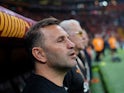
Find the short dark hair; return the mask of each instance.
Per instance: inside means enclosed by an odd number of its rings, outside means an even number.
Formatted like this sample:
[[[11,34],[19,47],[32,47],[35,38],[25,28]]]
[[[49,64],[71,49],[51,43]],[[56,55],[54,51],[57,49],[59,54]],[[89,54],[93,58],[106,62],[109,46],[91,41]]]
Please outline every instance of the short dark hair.
[[[44,19],[39,21],[35,24],[26,32],[25,37],[24,36],[25,41],[26,51],[27,49],[30,56],[31,54],[31,58],[33,58],[32,53],[32,48],[36,46],[38,46],[43,47],[44,45],[44,33],[43,35],[42,31],[39,31],[41,27],[42,28],[50,25],[59,25],[60,21],[58,19],[54,18],[46,18]]]

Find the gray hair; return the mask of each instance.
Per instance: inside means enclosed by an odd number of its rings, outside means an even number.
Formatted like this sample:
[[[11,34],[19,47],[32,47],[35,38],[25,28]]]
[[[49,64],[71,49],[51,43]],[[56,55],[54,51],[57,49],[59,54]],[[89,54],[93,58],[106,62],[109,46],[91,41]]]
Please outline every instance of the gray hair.
[[[74,19],[69,19],[71,20],[66,20],[62,21],[59,25],[69,34],[74,27],[73,25],[75,24],[80,25],[79,21],[78,21]]]

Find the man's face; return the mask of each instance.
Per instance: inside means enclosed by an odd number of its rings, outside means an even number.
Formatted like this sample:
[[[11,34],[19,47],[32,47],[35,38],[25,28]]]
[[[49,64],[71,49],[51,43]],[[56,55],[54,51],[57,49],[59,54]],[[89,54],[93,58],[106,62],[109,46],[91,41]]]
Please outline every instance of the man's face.
[[[78,50],[80,51],[81,50],[85,48],[85,41],[83,37],[83,30],[79,25],[75,24],[73,24],[73,26],[71,30],[73,31],[70,32],[70,36],[69,36],[72,42],[73,41],[74,42],[77,49]]]
[[[89,39],[87,34],[85,30],[83,30],[83,39],[85,48],[87,46],[88,46]]]
[[[70,41],[68,37],[69,37],[67,33],[59,26],[55,25],[51,25],[53,26],[50,26],[43,28],[43,33],[45,37],[45,50],[47,61],[48,66],[53,67],[55,68],[53,69],[61,69],[65,68],[67,69],[72,67],[76,65],[76,54],[74,49],[75,45],[75,44]]]

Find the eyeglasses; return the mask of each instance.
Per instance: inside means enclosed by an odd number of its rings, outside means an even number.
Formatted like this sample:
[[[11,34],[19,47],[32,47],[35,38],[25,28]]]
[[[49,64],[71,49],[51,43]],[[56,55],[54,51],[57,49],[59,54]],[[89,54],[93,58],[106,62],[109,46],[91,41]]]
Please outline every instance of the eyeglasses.
[[[82,31],[79,31],[74,33],[77,34],[77,35],[82,37],[83,33]]]

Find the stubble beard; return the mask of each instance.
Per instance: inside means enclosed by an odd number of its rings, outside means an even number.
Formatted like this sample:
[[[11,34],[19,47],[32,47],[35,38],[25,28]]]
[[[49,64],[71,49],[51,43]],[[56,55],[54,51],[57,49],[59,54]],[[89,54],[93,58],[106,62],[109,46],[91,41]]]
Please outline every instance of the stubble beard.
[[[46,54],[48,62],[50,63],[48,63],[49,67],[50,67],[55,70],[58,71],[64,72],[64,73],[68,71],[68,69],[69,71],[71,67],[68,66],[68,62],[66,61],[69,59],[65,59],[68,57],[63,57],[62,55],[58,54],[54,53],[56,52],[52,53],[47,51],[47,54]]]

